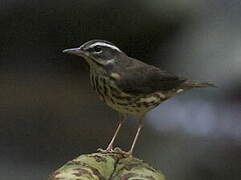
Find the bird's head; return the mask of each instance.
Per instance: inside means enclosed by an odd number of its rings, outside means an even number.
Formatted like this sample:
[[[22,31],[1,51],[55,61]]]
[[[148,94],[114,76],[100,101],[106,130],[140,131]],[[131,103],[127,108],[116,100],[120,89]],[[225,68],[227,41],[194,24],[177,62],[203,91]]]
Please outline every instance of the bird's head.
[[[89,64],[90,66],[95,65],[104,67],[107,66],[117,63],[118,59],[119,56],[124,54],[120,49],[110,42],[103,40],[92,40],[85,43],[79,47],[75,48],[67,49],[63,50],[64,53],[74,54],[75,55],[83,57]]]

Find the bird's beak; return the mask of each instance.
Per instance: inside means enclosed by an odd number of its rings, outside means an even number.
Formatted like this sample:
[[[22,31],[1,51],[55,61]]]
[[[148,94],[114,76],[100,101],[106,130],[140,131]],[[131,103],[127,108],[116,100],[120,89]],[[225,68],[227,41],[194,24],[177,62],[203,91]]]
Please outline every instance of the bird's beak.
[[[74,48],[62,50],[64,51],[61,52],[71,54],[84,57],[86,56],[85,53],[86,52],[82,50],[81,47],[77,47],[79,48]]]

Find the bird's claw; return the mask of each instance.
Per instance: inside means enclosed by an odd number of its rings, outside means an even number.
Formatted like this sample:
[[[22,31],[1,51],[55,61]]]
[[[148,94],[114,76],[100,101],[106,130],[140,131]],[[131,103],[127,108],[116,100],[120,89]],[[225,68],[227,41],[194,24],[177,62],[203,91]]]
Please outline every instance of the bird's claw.
[[[114,151],[113,149],[108,149],[110,148],[105,149],[99,148],[96,150],[102,153],[110,153]]]
[[[128,152],[122,150],[121,148],[117,147],[116,148],[115,147],[113,151],[116,153],[123,155],[124,157],[128,157],[132,156],[132,153],[128,151]]]
[[[124,157],[128,157],[132,156],[132,153],[128,151],[128,152],[122,150],[121,148],[117,147],[116,148],[112,149],[114,148],[109,148],[105,149],[99,148],[96,150],[102,153],[115,153],[123,155]]]

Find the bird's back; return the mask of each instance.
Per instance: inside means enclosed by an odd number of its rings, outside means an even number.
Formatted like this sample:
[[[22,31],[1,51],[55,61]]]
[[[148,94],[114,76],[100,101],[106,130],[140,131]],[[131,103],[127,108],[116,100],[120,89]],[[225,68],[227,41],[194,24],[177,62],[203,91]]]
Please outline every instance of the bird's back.
[[[148,94],[153,93],[159,91],[168,91],[179,87],[182,82],[186,81],[186,80],[166,71],[160,69],[156,67],[132,58],[129,58],[128,61],[120,66],[116,66],[118,67],[112,71],[117,72],[120,74],[120,78],[116,81],[117,84],[122,90],[123,91],[127,93],[139,95],[140,94]]]

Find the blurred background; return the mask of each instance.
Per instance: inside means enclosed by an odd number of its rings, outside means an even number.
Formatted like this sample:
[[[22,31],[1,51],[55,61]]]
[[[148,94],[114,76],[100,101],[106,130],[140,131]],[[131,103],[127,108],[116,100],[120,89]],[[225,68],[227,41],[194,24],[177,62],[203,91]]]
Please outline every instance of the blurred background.
[[[117,124],[117,114],[101,102],[91,88],[88,78],[88,68],[81,58],[64,54],[60,51],[67,48],[76,47],[91,39],[104,39],[114,43],[129,55],[167,70],[178,75],[195,80],[214,82],[219,88],[195,89],[180,95],[161,104],[147,115],[144,128],[135,150],[135,155],[146,161],[154,167],[162,170],[168,180],[241,180],[241,10],[241,1],[237,0],[149,0],[118,1],[104,0],[53,0],[49,1],[27,0],[0,0],[0,139],[0,179],[13,180],[39,180],[46,179],[48,175],[67,161],[76,157],[81,154],[95,152],[98,147],[105,148],[113,134]],[[123,128],[116,143],[126,151],[129,147],[137,127],[137,120],[131,116]]]

